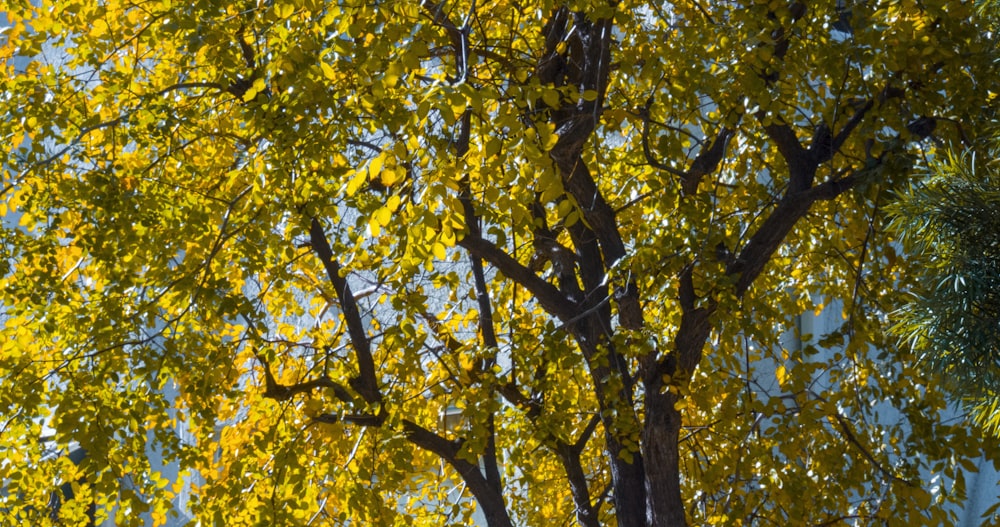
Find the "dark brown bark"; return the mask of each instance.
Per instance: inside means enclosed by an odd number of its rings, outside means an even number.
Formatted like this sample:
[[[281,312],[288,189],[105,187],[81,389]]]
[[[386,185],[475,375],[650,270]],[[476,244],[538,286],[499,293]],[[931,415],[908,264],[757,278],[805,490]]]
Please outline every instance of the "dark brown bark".
[[[737,295],[742,296],[761,272],[774,253],[801,218],[805,216],[815,201],[833,199],[854,186],[856,180],[851,176],[814,185],[815,176],[819,165],[833,158],[872,107],[872,102],[860,106],[835,137],[825,123],[821,123],[814,132],[809,149],[803,147],[791,126],[781,123],[771,123],[762,128],[776,147],[787,165],[789,174],[789,183],[782,198],[740,252],[738,257],[727,266],[727,274],[739,274],[735,289]]]
[[[487,474],[483,473],[477,465],[458,457],[462,442],[451,441],[430,431],[411,421],[403,419],[402,426],[408,440],[418,447],[436,454],[447,462],[459,473],[482,508],[489,527],[513,527],[503,496],[503,491],[495,457],[487,461]],[[336,292],[359,367],[359,376],[351,381],[351,385],[370,404],[381,404],[381,394],[378,388],[370,340],[355,299],[329,244],[319,220],[312,218],[310,225],[310,242],[313,250],[320,259]],[[268,369],[265,377],[269,379],[267,388],[272,396],[288,397],[318,387],[328,387],[322,379],[290,387],[275,384]],[[347,416],[343,420],[359,426],[382,426],[385,422],[385,410],[380,407],[375,415],[368,414]],[[335,421],[337,416],[331,414],[318,417],[320,421]],[[489,453],[495,456],[495,450]]]
[[[490,263],[505,276],[529,290],[535,298],[544,309],[564,322],[571,320],[577,313],[574,305],[554,286],[544,280],[491,242],[471,235],[467,235],[457,243],[474,255]]]
[[[767,263],[797,222],[809,209],[812,203],[803,193],[792,194],[781,200],[776,208],[771,212],[740,253],[735,262],[729,266],[728,272],[739,275],[736,285],[736,291],[738,295],[743,295],[763,269]]]
[[[594,101],[566,101],[558,108],[549,110],[549,119],[555,126],[559,139],[549,154],[559,171],[565,189],[575,199],[587,223],[570,227],[571,237],[581,262],[581,276],[586,301],[579,308],[588,315],[584,318],[572,317],[573,332],[589,365],[605,431],[606,454],[611,473],[616,516],[620,527],[646,526],[644,473],[642,452],[627,451],[619,437],[621,420],[636,422],[632,393],[632,378],[626,361],[611,344],[612,326],[610,304],[612,293],[605,279],[608,268],[627,255],[619,230],[614,211],[605,200],[581,155],[585,143],[594,131],[603,103],[610,72],[612,25],[610,20],[591,20],[584,14],[561,8],[552,15],[545,28],[546,50],[535,72],[543,84],[576,86],[580,92],[592,91],[598,94]],[[633,283],[618,284],[614,298],[619,306],[621,326],[637,330],[643,324],[637,289]],[[607,353],[609,367],[594,359],[599,353]],[[567,43],[565,54],[556,51],[561,42]]]
[[[559,457],[567,476],[570,488],[576,507],[576,517],[582,527],[599,527],[597,510],[591,500],[587,477],[580,460],[580,448],[563,443],[559,443],[556,448],[556,452]]]
[[[502,489],[493,485],[482,472],[479,466],[464,459],[457,457],[462,445],[461,441],[450,441],[426,429],[411,421],[403,419],[402,424],[403,430],[408,440],[420,447],[436,454],[448,463],[457,471],[464,481],[482,509],[484,516],[489,527],[513,527],[503,496]]]
[[[700,299],[694,289],[694,261],[681,274],[678,295],[683,315],[671,351],[658,361],[654,357],[640,358],[644,386],[641,454],[631,463],[623,463],[614,428],[620,424],[604,418],[607,445],[618,524],[623,527],[644,525],[673,527],[687,525],[681,488],[679,440],[682,418],[675,406],[679,397],[670,384],[685,384],[699,364],[712,329],[711,316],[716,308],[715,291]],[[727,273],[739,276],[734,289],[740,295],[744,294],[788,235],[817,199],[830,199],[849,189],[854,183],[850,177],[813,186],[819,164],[832,159],[871,107],[870,103],[859,108],[837,135],[824,125],[817,127],[809,148],[803,147],[795,130],[787,124],[770,122],[763,129],[788,165],[789,180],[785,195],[728,265]],[[597,112],[584,111],[580,105],[564,105],[549,112],[560,138],[550,154],[560,173],[566,191],[574,197],[586,218],[586,226],[569,230],[577,252],[590,257],[579,267],[586,295],[611,294],[604,285],[607,269],[626,254],[613,209],[609,206],[583,160],[582,150],[596,123]],[[578,15],[560,9],[546,26],[547,54],[537,70],[542,82],[597,90],[601,101],[606,81],[600,66],[604,60],[606,27],[580,19]],[[594,342],[602,342],[609,350],[611,368],[590,365],[601,412],[621,402],[632,403],[629,368],[601,331],[611,331],[609,313],[596,308],[586,322],[575,330],[585,357],[597,352]],[[700,180],[718,168],[735,131],[723,127],[711,143],[706,144],[687,171],[668,170],[681,178],[683,194],[695,194]],[[637,294],[628,283],[617,297],[621,325],[627,329],[642,327],[642,316]],[[783,30],[775,35],[776,56],[782,57],[788,52],[790,40]],[[625,388],[613,393],[604,381],[608,373],[619,375]],[[569,43],[566,57],[555,54],[556,45],[564,39]],[[559,32],[569,18],[575,18],[573,35]],[[795,3],[795,19],[804,15],[805,5]],[[651,158],[646,137],[642,138],[647,159]],[[580,306],[589,309],[600,306]]]
[[[513,527],[505,504],[499,474],[494,457],[487,475],[476,465],[458,457],[462,442],[450,441],[411,421],[403,419],[402,424],[404,433],[410,442],[423,449],[434,453],[446,461],[459,473],[482,508],[489,527]],[[329,278],[335,287],[361,373],[351,384],[370,404],[381,403],[381,395],[377,387],[370,342],[354,297],[344,277],[340,276],[340,268],[327,241],[321,225],[317,219],[312,219],[310,228],[311,246],[326,268]],[[266,375],[269,380],[267,388],[270,396],[284,398],[319,387],[329,387],[322,379],[290,387],[277,385],[268,371]],[[363,426],[383,426],[385,413],[381,407],[376,415],[347,416],[344,421]],[[333,421],[337,419],[334,415],[320,416],[319,421]]]
[[[674,406],[678,399],[675,393],[650,390],[646,392],[644,399],[646,417],[642,434],[642,452],[647,464],[645,478],[647,502],[646,507],[646,524],[652,527],[682,526],[686,525],[684,502],[681,491],[680,473],[679,434],[681,426],[681,416]]]
[[[650,114],[653,101],[652,96],[647,102],[646,106],[641,110],[643,118],[643,128],[641,134],[641,140],[644,157],[651,166],[680,178],[682,194],[688,196],[696,194],[700,183],[707,175],[714,173],[724,158],[726,150],[732,138],[736,136],[736,130],[722,126],[716,136],[709,141],[702,144],[697,155],[687,170],[680,170],[658,160],[651,150],[649,143],[650,126],[651,122]]]
[[[654,367],[645,366],[643,370],[645,420],[642,431],[642,449],[646,465],[645,481],[647,496],[647,525],[659,527],[686,526],[686,519],[680,477],[679,437],[682,421],[680,413],[675,406],[680,397],[674,385],[680,386],[687,382],[700,361],[711,330],[709,318],[714,308],[712,299],[697,299],[693,283],[693,265],[688,265],[682,273],[679,282],[678,296],[682,311],[681,323],[673,344],[673,350]]]
[[[642,446],[646,468],[649,526],[686,526],[680,487],[679,436],[681,417],[675,406],[679,396],[665,384],[665,377],[671,383],[685,383],[700,362],[712,328],[710,317],[716,308],[715,297],[699,298],[696,293],[693,278],[695,263],[688,265],[680,275],[678,297],[682,313],[681,323],[673,343],[673,350],[652,369],[645,361],[643,371],[646,419],[643,428]],[[791,126],[780,123],[765,125],[764,130],[785,161],[788,168],[789,182],[784,195],[775,208],[771,211],[736,257],[727,263],[727,274],[738,275],[734,292],[743,296],[797,223],[817,200],[833,199],[851,188],[856,183],[853,176],[828,181],[818,185],[813,184],[818,165],[832,158],[859,124],[871,106],[869,102],[858,110],[836,136],[822,123],[815,131],[810,148],[804,148]]]
[[[405,420],[404,425],[410,440],[426,449],[434,451],[447,460],[459,473],[470,489],[483,510],[487,523],[491,527],[503,527],[512,525],[503,496],[503,484],[500,472],[496,444],[494,415],[489,414],[486,424],[487,436],[484,451],[480,456],[486,474],[467,461],[457,459],[455,451],[445,448],[438,450],[433,449],[448,446],[437,441],[439,437]],[[480,322],[480,334],[485,346],[495,351],[498,346],[492,312],[492,308],[482,263],[483,256],[469,249]],[[466,61],[470,50],[468,26],[458,27],[441,11],[441,6],[427,3],[425,7],[440,27],[444,28],[452,43],[456,65],[456,81],[465,82],[468,76],[468,65]],[[482,240],[479,222],[471,198],[467,178],[462,179],[463,188],[460,196],[469,233],[468,239]],[[471,132],[471,113],[467,111],[461,116],[459,132],[452,145],[455,158],[459,160],[468,152]],[[489,364],[480,366],[491,367],[495,359]]]
[[[354,348],[359,371],[358,377],[351,379],[351,386],[369,403],[375,405],[380,404],[381,398],[369,337],[354,296],[346,279],[341,274],[341,267],[334,254],[319,220],[313,217],[310,222],[310,241],[313,251],[319,258],[334,289],[347,326],[351,343]]]

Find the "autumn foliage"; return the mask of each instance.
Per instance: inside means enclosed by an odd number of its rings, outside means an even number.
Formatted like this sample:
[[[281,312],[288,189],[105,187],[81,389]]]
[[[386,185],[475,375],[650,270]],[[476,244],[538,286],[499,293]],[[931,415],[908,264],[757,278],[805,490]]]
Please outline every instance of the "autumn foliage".
[[[2,41],[3,147],[0,379],[0,524],[77,525],[89,514],[135,525],[143,513],[162,524],[180,495],[201,525],[448,525],[466,523],[477,509],[490,527],[578,524],[584,526],[946,524],[965,491],[960,471],[984,452],[975,428],[945,416],[946,399],[909,350],[884,335],[885,317],[911,284],[906,258],[883,230],[882,208],[918,163],[976,135],[982,108],[1000,91],[994,44],[970,3],[940,0],[861,2],[515,2],[503,0],[325,2],[318,0],[5,1]],[[842,327],[813,336],[796,329],[797,315],[834,309]],[[183,469],[187,478],[168,482],[149,461],[151,450]],[[88,451],[81,465],[48,453],[73,443]],[[68,481],[75,495],[53,514],[51,498]]]

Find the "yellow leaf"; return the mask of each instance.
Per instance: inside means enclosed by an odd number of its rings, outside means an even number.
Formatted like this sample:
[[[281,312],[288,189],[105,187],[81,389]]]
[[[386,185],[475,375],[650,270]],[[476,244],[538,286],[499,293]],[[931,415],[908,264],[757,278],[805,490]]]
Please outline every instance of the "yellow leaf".
[[[445,246],[450,247],[454,246],[457,240],[454,231],[448,227],[443,227],[441,234],[441,241]]]
[[[460,102],[452,105],[450,109],[452,113],[456,118],[463,115],[467,108],[467,104],[464,100]]]
[[[245,102],[249,102],[253,100],[256,96],[259,91],[252,87],[242,94],[242,100]]]
[[[381,207],[375,212],[374,217],[375,221],[381,226],[385,226],[389,224],[392,218],[392,211],[387,207]]]
[[[369,176],[373,179],[379,175],[382,171],[383,163],[383,157],[380,155],[369,161],[368,170]]]
[[[557,208],[557,213],[559,218],[565,218],[573,211],[573,207],[572,203],[568,200],[563,200],[558,203]]]
[[[560,106],[561,96],[560,92],[554,88],[546,88],[542,94],[542,98],[546,105],[554,108],[558,108]]]
[[[305,401],[302,408],[305,415],[312,417],[322,413],[324,406],[324,402],[320,399],[311,397]]]
[[[324,76],[325,77],[330,80],[334,80],[336,77],[336,73],[333,67],[326,63],[327,62],[320,61],[320,67]]]
[[[580,214],[578,210],[574,210],[565,217],[563,222],[565,227],[571,227],[577,223],[580,219]]]
[[[437,242],[432,245],[432,253],[436,259],[440,260],[444,260],[447,256],[445,247],[441,242]]]
[[[402,175],[405,174],[405,170],[400,167],[396,167],[391,169],[387,168],[383,169],[380,175],[380,179],[383,185],[390,186],[402,179]]]
[[[278,17],[283,19],[291,17],[294,13],[295,9],[295,5],[293,3],[286,1],[286,2],[275,3],[275,13]]]
[[[363,171],[358,171],[349,181],[345,190],[347,196],[353,196],[360,188],[366,179],[366,173]]]
[[[395,86],[398,81],[403,69],[402,65],[398,62],[393,62],[387,69],[382,77],[382,81],[385,86]]]
[[[786,368],[783,364],[776,367],[775,373],[778,383],[783,387],[784,387],[788,378],[788,373]]]
[[[484,147],[484,155],[487,157],[491,157],[499,153],[502,147],[502,142],[499,138],[495,137],[490,137],[487,141]]]

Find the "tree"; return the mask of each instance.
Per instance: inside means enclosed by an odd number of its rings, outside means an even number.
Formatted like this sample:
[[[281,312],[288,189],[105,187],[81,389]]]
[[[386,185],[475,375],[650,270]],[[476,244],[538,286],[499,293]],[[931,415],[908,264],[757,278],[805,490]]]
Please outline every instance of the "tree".
[[[893,205],[893,225],[909,252],[922,256],[922,287],[916,290],[914,299],[897,313],[895,331],[906,339],[920,354],[926,364],[946,376],[960,397],[967,399],[981,424],[995,432],[1000,430],[1000,327],[1000,298],[997,293],[1000,281],[1000,189],[996,167],[996,144],[991,152],[970,152],[963,156],[954,156],[932,163],[934,171],[928,178],[907,189]]]
[[[962,145],[929,163],[926,177],[903,189],[892,207],[892,227],[910,252],[920,257],[918,288],[914,291],[914,298],[896,314],[895,332],[905,338],[921,355],[928,366],[951,380],[951,388],[965,401],[980,424],[995,434],[1000,433],[1000,301],[996,291],[1000,283],[1000,178],[996,165],[1000,148],[1000,133],[996,92],[991,92],[989,104],[983,108],[986,124],[978,129],[979,135],[971,144]],[[1000,25],[1000,4],[985,0],[978,4],[994,34]],[[1000,55],[994,47],[992,60],[1000,62]]]
[[[453,524],[478,507],[491,527],[564,523],[598,525],[948,523],[947,505],[965,494],[959,470],[985,446],[963,424],[942,420],[945,399],[934,381],[922,381],[910,352],[893,348],[880,329],[906,267],[881,228],[879,206],[908,176],[915,160],[964,139],[1000,78],[986,55],[992,39],[969,5],[946,1],[863,3],[742,2],[614,3],[246,1],[6,2],[3,93],[10,115],[0,126],[5,141],[4,336],[0,367],[6,516],[46,524],[45,505],[54,485],[75,480],[74,499],[124,523],[143,510],[162,522],[175,488],[150,469],[146,452],[153,447],[199,478],[191,511],[207,525]],[[818,342],[843,351],[821,355],[818,345],[780,346],[796,315],[841,301],[845,327]],[[51,433],[58,446],[77,441],[90,455],[79,467],[60,458],[42,458],[39,436]],[[921,479],[932,473],[951,487],[935,494]],[[885,401],[899,418],[890,420],[869,402]],[[69,503],[60,512],[70,522],[84,513]],[[443,412],[460,412],[460,423],[445,427]]]

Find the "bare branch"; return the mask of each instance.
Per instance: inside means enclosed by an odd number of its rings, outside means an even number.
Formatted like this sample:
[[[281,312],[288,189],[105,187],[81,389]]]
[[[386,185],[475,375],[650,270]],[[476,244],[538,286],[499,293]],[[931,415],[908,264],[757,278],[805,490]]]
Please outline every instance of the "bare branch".
[[[600,415],[595,413],[591,417],[583,431],[580,435],[575,443],[571,447],[577,454],[581,453],[591,438],[598,425],[600,422]]]
[[[32,164],[19,173],[19,178],[24,176],[31,171],[40,168],[53,162],[61,157],[75,147],[88,135],[92,132],[106,128],[116,126],[128,119],[132,112],[130,112],[118,117],[107,121],[80,128],[79,134],[65,146],[47,158]]]
[[[813,200],[809,200],[800,195],[783,198],[749,240],[732,264],[727,266],[727,274],[740,274],[735,287],[736,294],[740,296],[748,289],[750,285],[763,270],[770,257],[778,248],[799,219],[807,213]]]
[[[555,450],[560,459],[565,470],[576,509],[576,516],[581,526],[586,527],[599,527],[600,523],[597,516],[597,512],[591,499],[588,481],[580,459],[580,452],[573,447],[560,441]]]
[[[220,91],[224,91],[223,86],[215,82],[181,82],[163,88],[151,94],[157,96],[162,96],[170,92],[180,90],[201,88],[210,89],[214,89]]]
[[[838,413],[834,413],[831,417],[836,421],[844,438],[861,452],[862,456],[880,472],[891,479],[911,487],[917,487],[917,483],[902,478],[894,474],[884,467],[858,439],[844,418]]]
[[[769,139],[775,144],[784,159],[789,163],[793,160],[803,158],[806,153],[793,129],[787,124],[783,122],[779,123],[771,122],[762,126]],[[757,118],[763,122],[765,116],[762,112],[757,114]]]
[[[649,144],[650,107],[654,98],[650,97],[647,101],[646,106],[639,111],[643,121],[643,126],[641,138],[643,153],[646,160],[653,167],[679,177],[682,184],[682,190],[685,195],[693,195],[697,190],[698,185],[703,177],[715,171],[722,160],[730,139],[735,136],[735,131],[725,126],[721,128],[713,140],[707,144],[703,143],[698,154],[692,162],[688,170],[683,171],[662,163],[653,156]]]
[[[835,198],[854,187],[858,182],[858,178],[855,173],[824,182],[810,189],[800,197],[811,202],[830,200]]]

